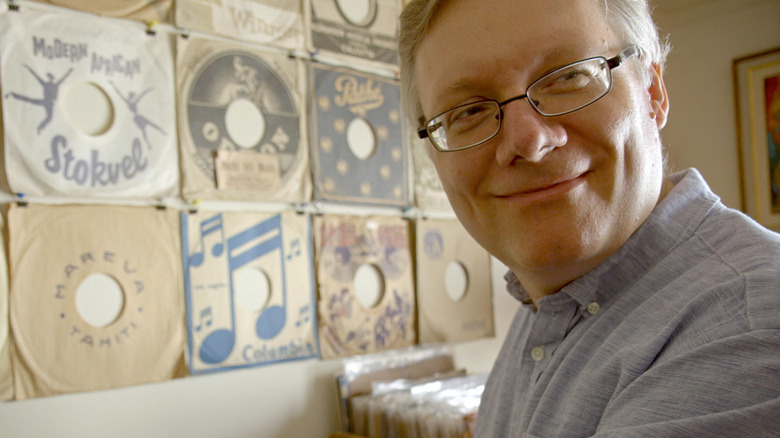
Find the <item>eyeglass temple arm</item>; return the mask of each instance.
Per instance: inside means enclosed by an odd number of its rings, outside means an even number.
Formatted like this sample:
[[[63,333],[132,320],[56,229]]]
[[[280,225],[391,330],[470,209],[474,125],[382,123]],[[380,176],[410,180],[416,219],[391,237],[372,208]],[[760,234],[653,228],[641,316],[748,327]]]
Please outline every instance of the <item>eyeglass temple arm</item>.
[[[428,130],[426,128],[422,128],[417,130],[418,137],[421,139],[428,138],[429,136]],[[441,125],[441,123],[437,123],[431,127],[431,131],[434,131],[438,129]]]
[[[616,56],[607,60],[608,65],[611,70],[619,66],[624,61],[632,56],[639,54],[640,52],[639,48],[635,45],[631,45],[625,49]]]

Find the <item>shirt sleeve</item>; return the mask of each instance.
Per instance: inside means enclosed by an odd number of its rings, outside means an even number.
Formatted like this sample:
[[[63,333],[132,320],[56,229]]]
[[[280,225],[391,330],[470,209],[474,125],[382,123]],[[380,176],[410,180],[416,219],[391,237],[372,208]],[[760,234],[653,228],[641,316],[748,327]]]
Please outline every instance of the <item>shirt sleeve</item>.
[[[621,391],[609,404],[605,410],[595,436],[600,437],[689,437],[696,436],[717,437],[721,436],[762,437],[780,436],[780,330],[765,329],[721,339],[689,350],[657,363]]]

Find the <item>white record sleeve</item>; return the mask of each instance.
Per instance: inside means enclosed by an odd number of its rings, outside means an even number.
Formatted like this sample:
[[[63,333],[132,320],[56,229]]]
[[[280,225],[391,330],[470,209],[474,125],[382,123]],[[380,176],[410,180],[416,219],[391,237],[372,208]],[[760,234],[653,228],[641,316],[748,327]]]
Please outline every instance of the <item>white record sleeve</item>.
[[[203,38],[190,37],[178,40],[177,67],[178,116],[182,161],[182,195],[187,199],[258,200],[295,203],[310,201],[312,189],[307,142],[306,89],[304,62],[278,53],[262,51],[247,45],[231,44]]]
[[[249,41],[254,43],[288,49],[303,49],[305,40],[301,0],[176,0],[176,25],[187,29]]]
[[[114,198],[147,198],[171,196],[177,193],[179,180],[172,55],[170,36],[160,33],[149,35],[141,23],[65,11],[39,11],[27,7],[0,15],[0,77],[5,133],[5,165],[11,191],[27,195]]]
[[[36,1],[97,14],[110,17],[130,19],[137,20],[149,23],[154,22],[163,22],[168,23],[172,22],[172,10],[173,0],[101,0],[97,1],[93,0],[34,0]]]

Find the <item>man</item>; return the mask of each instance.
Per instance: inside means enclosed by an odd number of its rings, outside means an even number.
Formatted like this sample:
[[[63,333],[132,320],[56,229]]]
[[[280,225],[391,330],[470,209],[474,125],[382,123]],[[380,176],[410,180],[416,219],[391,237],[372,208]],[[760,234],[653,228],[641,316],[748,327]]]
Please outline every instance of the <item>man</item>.
[[[779,436],[780,420],[780,237],[737,212],[724,207],[695,170],[666,176],[660,130],[666,124],[669,103],[662,75],[667,48],[660,41],[645,0],[414,0],[402,13],[400,43],[402,88],[409,117],[429,143],[430,154],[458,219],[478,242],[511,269],[506,277],[510,293],[524,303],[514,320],[487,383],[477,419],[477,437],[558,436],[672,437],[677,436]]]

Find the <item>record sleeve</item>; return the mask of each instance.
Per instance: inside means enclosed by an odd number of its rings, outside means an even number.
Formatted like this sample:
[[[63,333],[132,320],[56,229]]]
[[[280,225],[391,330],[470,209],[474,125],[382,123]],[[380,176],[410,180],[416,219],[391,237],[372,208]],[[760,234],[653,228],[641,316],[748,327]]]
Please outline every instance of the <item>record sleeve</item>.
[[[110,17],[137,20],[147,23],[156,22],[161,22],[168,23],[172,22],[172,8],[173,0],[102,0],[98,1],[92,0],[35,0],[37,2],[60,6]]]
[[[327,215],[314,217],[316,266],[318,290],[319,333],[323,359],[351,356],[411,346],[415,343],[415,303],[408,221],[399,217],[372,217],[366,218],[338,215]]]
[[[170,38],[160,33],[147,35],[144,24],[68,11],[46,12],[23,8],[0,15],[0,75],[5,133],[5,165],[11,191],[26,195],[119,198],[150,198],[176,195],[179,181],[172,61]]]
[[[397,41],[398,37],[398,20],[402,7],[401,0],[307,0],[307,21],[309,25],[309,45],[316,57],[320,54],[354,62],[354,60],[385,64],[397,69],[398,61]]]
[[[189,368],[192,374],[255,366],[319,356],[319,348],[316,330],[312,253],[311,248],[310,217],[292,212],[277,213],[199,211],[195,213],[182,213],[183,260],[185,265]]]
[[[9,211],[10,317],[14,343],[12,354],[16,399],[24,399],[73,392],[98,390],[167,380],[184,375],[184,302],[181,292],[183,288],[177,211],[149,207],[50,205],[29,205],[22,207],[12,204]]]
[[[424,210],[448,212],[453,212],[434,165],[428,152],[429,148],[433,149],[427,142],[427,140],[416,138],[416,132],[410,140],[411,156],[413,170],[413,180],[414,204],[419,208]]]
[[[9,330],[10,326],[8,312],[8,279],[5,237],[7,235],[4,231],[0,238],[0,400],[9,400],[13,399],[13,382],[12,369],[10,355],[10,335]],[[5,222],[0,215],[0,229],[5,230]]]
[[[304,28],[301,0],[176,0],[176,22],[177,26],[187,29],[244,40],[257,44],[277,47],[285,49],[303,49],[305,45]]]
[[[489,254],[471,237],[456,219],[418,219],[415,224],[417,272],[417,298],[419,309],[419,343],[458,342],[494,336],[492,292]]]
[[[405,130],[400,105],[400,93],[397,81],[369,74],[312,63],[310,72],[311,106],[311,137],[315,198],[321,200],[405,207],[409,204],[408,154],[404,136]]]
[[[310,200],[312,190],[307,139],[305,102],[306,84],[303,61],[274,53],[264,52],[247,46],[191,37],[178,40],[177,76],[179,125],[181,141],[183,196],[187,199],[261,200],[296,203]]]

